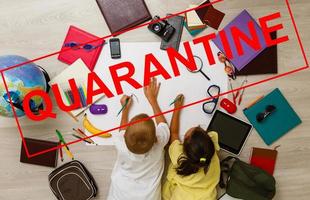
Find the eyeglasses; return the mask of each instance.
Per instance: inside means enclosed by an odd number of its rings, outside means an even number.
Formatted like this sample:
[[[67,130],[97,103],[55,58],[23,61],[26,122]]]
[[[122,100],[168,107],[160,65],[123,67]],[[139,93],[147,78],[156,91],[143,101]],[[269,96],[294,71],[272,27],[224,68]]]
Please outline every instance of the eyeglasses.
[[[256,116],[256,120],[259,122],[261,122],[266,119],[269,115],[275,111],[276,111],[276,107],[273,105],[267,105],[264,112],[258,113]]]
[[[23,107],[23,103],[20,98],[20,97],[16,92],[12,91],[10,91],[9,94],[7,93],[3,95],[4,100],[8,103],[10,104],[10,99],[9,97],[10,95],[13,106],[23,111],[24,111]],[[29,104],[30,110],[36,114],[41,109],[43,109],[43,104],[41,104],[38,108],[36,105],[34,101],[35,100],[30,99]]]
[[[216,85],[212,85],[208,88],[207,92],[210,97],[212,97],[212,100],[208,101],[204,103],[203,104],[202,108],[204,112],[208,114],[212,114],[216,108],[218,102],[220,91],[220,87]]]
[[[68,42],[70,43],[66,43],[65,42],[64,47],[69,47],[75,50],[82,49],[84,49],[86,51],[91,51],[99,47],[104,45],[105,43],[104,41],[103,43],[96,46],[90,44],[86,44],[82,45],[76,42]]]
[[[227,58],[222,52],[218,52],[217,54],[218,58],[219,61],[224,64],[225,68],[224,67],[225,72],[228,76],[234,80],[236,79],[235,70],[235,69],[231,64]]]

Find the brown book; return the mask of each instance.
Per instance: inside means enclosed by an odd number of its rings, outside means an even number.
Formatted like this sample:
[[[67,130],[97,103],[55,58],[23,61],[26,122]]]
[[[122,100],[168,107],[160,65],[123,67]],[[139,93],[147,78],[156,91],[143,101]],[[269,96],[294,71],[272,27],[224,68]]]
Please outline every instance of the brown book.
[[[33,164],[51,167],[55,167],[57,166],[58,156],[58,149],[36,156],[29,158],[28,159],[23,143],[22,145],[20,158],[20,162],[24,163]],[[52,148],[56,147],[61,144],[58,142],[54,142],[42,140],[33,139],[29,138],[25,138],[26,145],[29,153],[30,155],[33,154]]]
[[[96,0],[99,7],[112,34],[123,30],[129,28],[133,27],[151,19],[151,15],[144,1],[145,0]]]
[[[207,0],[205,1],[198,6],[201,7],[199,6],[204,6],[204,7],[197,9],[196,10],[197,15],[198,15],[202,22],[215,29],[218,30],[219,27],[225,15],[226,14],[214,8],[212,4],[210,4],[210,2],[211,1]],[[211,5],[209,5],[205,6],[203,5],[209,4]]]
[[[268,47],[264,50],[255,58],[250,62],[242,69],[240,71],[236,71],[236,75],[238,76],[243,75],[249,75],[268,74],[276,74],[278,71],[278,66],[277,51],[277,47],[276,45],[274,46]],[[274,32],[270,34],[273,40],[277,38],[277,34],[278,33]]]
[[[210,7],[207,12],[203,19],[203,22],[207,24],[209,26],[217,30],[218,30],[219,27],[225,15],[224,13],[218,10],[213,7]]]
[[[210,7],[213,7],[213,5],[209,3],[211,2],[208,0],[206,0],[206,1],[200,4],[200,5],[198,6],[202,8],[199,8],[195,10],[197,14],[201,20],[202,21],[203,21],[205,16],[207,12]],[[209,4],[211,5],[206,6],[203,5],[207,5],[205,4]],[[204,6],[205,7],[202,7],[200,6]]]
[[[270,174],[272,175],[274,172],[277,156],[278,153],[276,149],[269,149],[259,148],[253,147],[252,152],[252,154],[250,160],[251,165],[257,166],[258,167],[264,170]]]

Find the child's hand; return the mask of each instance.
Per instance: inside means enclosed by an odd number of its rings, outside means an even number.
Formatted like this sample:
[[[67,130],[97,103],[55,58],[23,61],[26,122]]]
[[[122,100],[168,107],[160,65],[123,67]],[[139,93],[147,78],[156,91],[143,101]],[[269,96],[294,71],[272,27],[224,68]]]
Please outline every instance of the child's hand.
[[[177,108],[175,109],[182,107],[184,103],[184,95],[183,94],[179,94],[175,99],[176,99],[174,103],[174,108]]]
[[[123,95],[120,101],[120,102],[122,106],[126,105],[124,108],[124,110],[129,110],[132,104],[132,98],[130,96],[124,95]]]
[[[152,79],[149,85],[144,87],[144,93],[150,104],[152,105],[157,102],[157,98],[159,91],[160,87],[160,83],[157,83],[157,79],[156,78],[152,78]]]

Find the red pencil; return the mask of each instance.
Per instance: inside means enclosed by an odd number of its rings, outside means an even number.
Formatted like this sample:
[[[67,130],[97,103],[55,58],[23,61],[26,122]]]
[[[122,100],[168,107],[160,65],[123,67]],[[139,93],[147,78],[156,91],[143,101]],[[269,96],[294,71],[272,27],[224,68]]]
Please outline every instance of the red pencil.
[[[59,148],[61,160],[63,162],[64,161],[62,148]],[[61,145],[61,142],[60,143]]]

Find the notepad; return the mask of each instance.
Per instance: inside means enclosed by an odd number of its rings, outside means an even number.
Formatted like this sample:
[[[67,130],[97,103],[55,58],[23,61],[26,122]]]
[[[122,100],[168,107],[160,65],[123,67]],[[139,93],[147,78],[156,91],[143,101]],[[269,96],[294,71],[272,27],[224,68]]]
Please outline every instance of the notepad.
[[[204,22],[204,18],[207,12],[210,7],[213,7],[212,3],[211,5],[210,2],[210,0],[207,0],[203,2],[198,5],[199,7],[199,8],[195,10],[195,11],[202,22]],[[209,4],[209,5],[206,6],[206,4]]]
[[[76,61],[78,59],[82,59],[83,61],[89,69],[92,72],[94,68],[103,46],[104,42],[104,40],[96,36],[85,31],[74,26],[70,26],[66,36],[63,44],[61,48],[61,52],[59,53],[58,60],[70,65]],[[67,47],[65,46],[71,44],[69,43],[84,44],[89,44],[95,47],[91,50],[86,50],[80,47],[78,48],[73,48]],[[94,42],[92,42],[94,40],[98,40]]]
[[[207,25],[217,30],[218,30],[219,27],[225,15],[224,13],[220,11],[213,7],[209,0],[207,0],[205,1],[198,6],[201,8],[196,9],[196,12],[201,21]],[[207,6],[204,6],[208,4],[211,4]]]
[[[253,147],[252,152],[251,158],[250,160],[250,164],[260,168],[264,170],[270,174],[273,175],[275,167],[277,155],[278,154],[277,150],[273,149],[269,149],[259,148]]]
[[[302,122],[297,114],[290,105],[289,103],[278,88],[277,88],[267,95],[262,99],[252,106],[248,108],[243,111],[245,115],[251,123],[261,137],[267,145],[270,145]],[[262,122],[258,122],[256,118],[258,113],[265,112],[268,105],[272,105],[276,107],[275,111],[268,115]]]
[[[20,162],[24,163],[33,164],[51,167],[55,167],[57,166],[58,156],[58,149],[53,151],[48,152],[40,155],[29,158],[28,158],[23,144],[22,143],[20,158]],[[60,142],[54,142],[29,138],[24,138],[29,154],[31,155],[45,150],[56,147],[61,144],[58,143]]]
[[[167,42],[163,40],[161,42],[161,46],[159,47],[163,50],[165,50],[168,48],[173,48],[178,51],[181,40],[183,30],[184,18],[183,16],[174,16],[172,17],[167,19],[168,23],[174,27],[175,28],[175,32],[174,33],[168,42]]]
[[[227,39],[231,48],[233,58],[231,59],[230,60],[234,67],[239,71],[242,69],[249,63],[257,56],[267,47],[263,33],[260,27],[253,17],[245,10],[244,10],[227,25],[223,29],[227,35]],[[244,54],[240,56],[239,55],[236,48],[233,37],[230,30],[231,27],[237,27],[241,31],[251,38],[252,37],[249,30],[248,26],[248,22],[252,22],[250,21],[254,22],[254,26],[257,34],[258,39],[261,45],[261,48],[257,51],[255,50],[243,41],[241,39],[241,45],[243,49]],[[217,34],[216,38],[213,40],[214,42],[221,51],[225,54],[225,50],[224,50],[222,42],[218,34]]]

